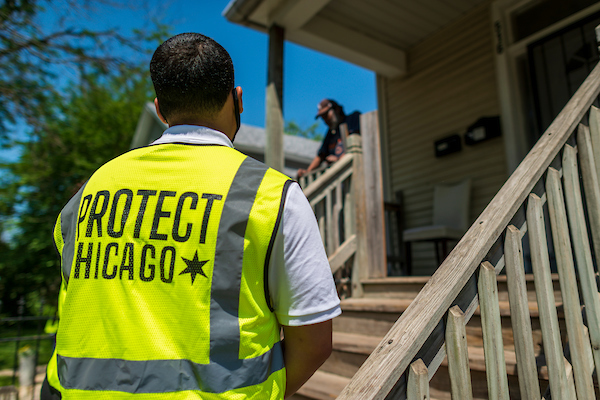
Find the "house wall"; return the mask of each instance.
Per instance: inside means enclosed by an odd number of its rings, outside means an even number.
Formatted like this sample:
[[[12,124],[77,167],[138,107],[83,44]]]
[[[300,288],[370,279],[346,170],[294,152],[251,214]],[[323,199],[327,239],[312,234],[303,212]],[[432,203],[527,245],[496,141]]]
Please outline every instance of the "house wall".
[[[468,177],[472,180],[470,222],[474,221],[496,193],[507,178],[507,170],[503,137],[494,138],[472,146],[466,146],[462,138],[462,151],[439,158],[435,158],[434,141],[456,133],[462,137],[468,126],[481,117],[499,115],[500,110],[496,83],[489,3],[478,7],[408,51],[409,75],[393,80],[378,77],[380,86],[383,90],[380,106],[384,105],[386,114],[384,142],[387,147],[387,158],[390,170],[388,179],[391,196],[401,189],[404,199],[404,213],[405,229],[432,224],[433,188],[436,183],[453,183]],[[416,243],[412,245],[413,265],[413,275],[430,275],[437,269],[433,243]]]

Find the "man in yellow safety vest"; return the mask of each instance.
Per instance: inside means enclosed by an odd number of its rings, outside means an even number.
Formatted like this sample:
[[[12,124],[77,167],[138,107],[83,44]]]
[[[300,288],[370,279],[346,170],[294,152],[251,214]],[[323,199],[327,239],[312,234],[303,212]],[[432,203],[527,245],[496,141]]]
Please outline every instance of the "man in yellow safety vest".
[[[339,302],[315,218],[297,182],[234,149],[232,143],[238,130],[243,109],[241,87],[234,87],[234,68],[228,53],[215,41],[201,34],[187,33],[170,38],[155,50],[150,66],[157,114],[169,127],[160,138],[148,146],[129,151],[101,166],[60,212],[53,235],[62,260],[62,283],[59,304],[60,321],[54,350],[42,390],[42,399],[281,399],[294,393],[331,354],[331,319],[340,314]]]

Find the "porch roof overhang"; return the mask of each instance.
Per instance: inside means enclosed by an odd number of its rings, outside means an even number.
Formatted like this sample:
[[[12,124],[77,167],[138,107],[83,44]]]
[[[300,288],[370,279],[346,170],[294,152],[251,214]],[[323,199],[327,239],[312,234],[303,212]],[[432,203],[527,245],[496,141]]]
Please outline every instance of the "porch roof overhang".
[[[489,0],[367,0],[231,0],[223,13],[229,21],[266,32],[271,25],[278,25],[285,28],[285,39],[298,44],[336,57],[374,71],[386,77],[397,77],[408,73],[407,50],[476,6]]]

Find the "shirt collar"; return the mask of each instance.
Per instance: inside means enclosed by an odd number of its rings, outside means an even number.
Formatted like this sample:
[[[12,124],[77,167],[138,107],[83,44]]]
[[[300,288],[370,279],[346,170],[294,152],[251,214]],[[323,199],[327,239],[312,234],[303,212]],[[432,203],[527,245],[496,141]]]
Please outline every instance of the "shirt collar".
[[[152,145],[158,144],[173,143],[207,144],[216,145],[222,145],[233,148],[233,145],[229,138],[222,132],[201,126],[189,125],[177,125],[171,127],[164,131],[163,135],[152,143]]]

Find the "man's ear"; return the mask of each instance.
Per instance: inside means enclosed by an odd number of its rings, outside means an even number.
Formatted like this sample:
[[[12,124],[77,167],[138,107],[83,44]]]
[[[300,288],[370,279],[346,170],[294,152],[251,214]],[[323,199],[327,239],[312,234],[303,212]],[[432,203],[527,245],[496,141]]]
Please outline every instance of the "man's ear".
[[[234,89],[236,90],[239,104],[239,113],[241,114],[243,111],[243,101],[242,97],[243,91],[240,85]]]
[[[168,125],[168,123],[166,119],[163,116],[160,111],[158,100],[157,98],[154,99],[154,103],[156,111],[156,112],[160,120],[164,123]]]

